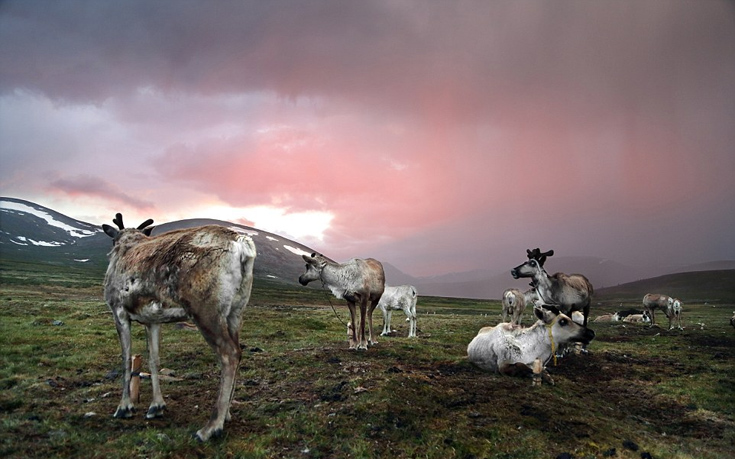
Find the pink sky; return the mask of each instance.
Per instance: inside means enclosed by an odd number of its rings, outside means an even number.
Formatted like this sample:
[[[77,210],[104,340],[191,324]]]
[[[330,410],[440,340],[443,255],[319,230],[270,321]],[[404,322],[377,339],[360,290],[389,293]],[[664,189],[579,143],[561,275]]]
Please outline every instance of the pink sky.
[[[508,270],[524,258],[526,248],[554,249],[559,256],[596,256],[630,264],[674,265],[735,258],[735,5],[726,1],[512,1],[437,2],[384,0],[367,2],[317,1],[220,2],[186,1],[81,2],[7,1],[0,4],[0,194],[33,201],[90,223],[108,222],[119,211],[131,222],[152,217],[159,223],[184,218],[211,217],[249,224],[298,240],[338,260],[371,255],[416,276],[485,268]]]

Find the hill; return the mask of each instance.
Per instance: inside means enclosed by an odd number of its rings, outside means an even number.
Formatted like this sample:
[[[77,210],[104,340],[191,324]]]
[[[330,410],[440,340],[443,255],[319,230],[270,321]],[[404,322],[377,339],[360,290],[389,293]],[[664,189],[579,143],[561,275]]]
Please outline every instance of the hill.
[[[38,262],[73,268],[86,268],[103,273],[107,265],[107,254],[111,247],[111,240],[101,229],[101,224],[95,225],[76,220],[42,206],[26,201],[10,198],[0,198],[0,258],[6,261]],[[305,268],[301,254],[311,254],[314,250],[302,244],[283,237],[247,226],[212,219],[191,219],[161,224],[154,228],[153,235],[177,229],[213,224],[235,228],[250,235],[256,244],[258,256],[254,271],[256,278],[268,279],[298,286],[298,278]]]
[[[601,289],[595,292],[595,301],[626,301],[640,303],[645,293],[661,293],[681,299],[684,303],[735,303],[735,270],[729,269],[727,270],[698,271],[670,274],[624,284],[618,286]]]
[[[89,269],[102,275],[107,265],[107,254],[111,246],[110,238],[101,231],[101,225],[79,221],[40,205],[19,199],[2,197],[0,201],[0,258],[4,261],[19,261],[50,264],[77,269]],[[256,278],[271,280],[290,285],[298,285],[298,278],[303,272],[302,254],[311,254],[314,250],[293,240],[248,226],[213,219],[190,219],[160,224],[153,231],[153,235],[177,229],[212,224],[232,227],[251,235],[256,244],[258,257],[254,270]],[[476,299],[499,299],[506,288],[512,287],[526,290],[528,279],[513,280],[509,272],[512,266],[500,273],[489,270],[476,270],[429,277],[415,277],[408,275],[389,263],[384,262],[387,283],[391,285],[411,284],[417,287],[420,295]],[[556,255],[548,260],[545,267],[550,272],[582,273],[590,279],[597,292],[612,292],[632,298],[656,290],[664,292],[677,291],[676,282],[670,286],[665,283],[659,288],[649,287],[645,284],[630,286],[631,282],[671,273],[672,268],[642,269],[621,264],[615,261],[593,257],[565,257]],[[724,260],[677,268],[679,272],[701,272],[735,270],[735,261]],[[707,298],[707,292],[720,291],[727,296],[727,288],[718,283],[714,289],[704,288],[701,298]],[[708,286],[710,281],[697,281],[699,285]],[[525,257],[519,257],[519,264]]]

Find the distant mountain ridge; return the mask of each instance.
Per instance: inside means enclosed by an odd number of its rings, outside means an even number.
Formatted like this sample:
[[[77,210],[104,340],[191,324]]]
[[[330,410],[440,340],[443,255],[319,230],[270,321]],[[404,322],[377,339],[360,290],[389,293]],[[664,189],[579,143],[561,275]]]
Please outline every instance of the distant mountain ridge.
[[[102,231],[101,226],[76,220],[37,204],[17,199],[1,197],[0,202],[0,258],[8,260],[43,262],[70,267],[88,267],[104,272],[108,263],[107,254],[111,248],[111,239]],[[254,271],[256,277],[295,284],[305,268],[301,254],[309,254],[314,251],[307,246],[283,237],[247,226],[211,219],[190,219],[156,225],[152,233],[154,235],[177,229],[213,224],[230,227],[250,235],[254,240],[258,253]]]
[[[111,247],[111,239],[101,231],[101,226],[79,221],[37,204],[20,199],[0,197],[0,258],[6,260],[29,261],[104,271],[107,265],[107,254]],[[297,285],[298,277],[303,273],[304,265],[301,255],[316,252],[309,247],[287,238],[251,227],[219,220],[205,219],[189,219],[156,225],[153,235],[176,229],[212,224],[231,227],[252,235],[259,253],[254,269],[256,277]],[[417,287],[419,294],[437,296],[484,299],[499,299],[506,288],[513,287],[525,290],[528,286],[528,279],[513,280],[510,274],[511,265],[506,271],[477,270],[426,277],[415,277],[405,273],[388,262],[383,260],[388,285],[412,284]],[[545,267],[548,272],[582,273],[590,279],[596,290],[675,272],[735,269],[735,261],[724,260],[681,267],[675,271],[638,269],[609,260],[592,257],[563,257],[557,255],[547,260]],[[518,264],[525,259],[519,256]]]

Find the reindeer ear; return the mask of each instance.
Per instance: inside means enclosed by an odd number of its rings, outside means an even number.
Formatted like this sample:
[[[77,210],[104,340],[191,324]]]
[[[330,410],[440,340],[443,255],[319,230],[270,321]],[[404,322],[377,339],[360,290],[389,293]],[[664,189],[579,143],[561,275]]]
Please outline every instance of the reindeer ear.
[[[147,236],[150,237],[152,232],[155,227],[148,227],[143,229],[142,228],[142,232]]]
[[[106,224],[103,224],[102,227],[104,232],[109,236],[114,239],[119,233],[120,232],[116,229]]]
[[[542,320],[546,324],[551,323],[559,314],[559,310],[552,306],[543,305],[540,307],[534,307],[534,312],[538,319]]]

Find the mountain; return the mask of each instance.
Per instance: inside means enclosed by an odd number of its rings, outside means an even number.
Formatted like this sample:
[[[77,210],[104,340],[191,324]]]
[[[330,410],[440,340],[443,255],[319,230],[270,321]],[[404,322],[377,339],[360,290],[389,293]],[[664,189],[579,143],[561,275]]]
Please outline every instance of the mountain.
[[[111,247],[111,239],[101,230],[101,224],[95,225],[76,220],[37,204],[17,199],[1,197],[0,202],[0,258],[4,260],[41,262],[70,267],[86,267],[104,272],[108,263],[107,254]],[[255,242],[258,254],[253,274],[258,278],[270,279],[298,285],[298,278],[304,271],[304,262],[300,255],[315,252],[311,248],[286,238],[250,227],[217,220],[203,219],[192,219],[160,224],[153,229],[153,235],[177,229],[213,224],[236,228],[250,235]]]
[[[0,260],[43,262],[63,266],[89,268],[103,273],[107,265],[107,254],[111,247],[111,239],[101,231],[101,224],[91,224],[74,219],[37,204],[15,198],[0,198]],[[304,272],[304,263],[300,255],[315,252],[311,248],[287,238],[247,226],[212,219],[190,219],[160,224],[154,228],[153,235],[176,229],[212,224],[233,227],[250,234],[256,244],[258,255],[254,270],[255,278],[268,279],[298,286],[298,277]],[[410,284],[416,286],[420,295],[484,299],[499,299],[506,288],[514,287],[524,290],[528,288],[529,279],[514,280],[510,274],[511,265],[504,271],[477,270],[426,277],[415,277],[408,275],[389,263],[383,262],[388,285]],[[548,272],[582,273],[590,279],[596,291],[670,273],[735,269],[735,261],[727,260],[680,267],[673,269],[642,269],[624,265],[611,260],[592,257],[562,257],[557,255],[548,259],[545,266]]]
[[[735,301],[735,269],[722,269],[720,270],[701,270],[669,274],[641,280],[598,290],[595,294],[595,300],[604,301],[629,301],[637,304],[641,302],[643,297],[647,293],[660,293],[679,298],[686,302],[731,303]]]

